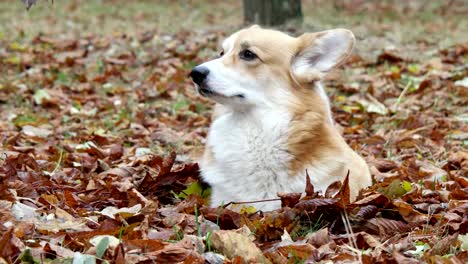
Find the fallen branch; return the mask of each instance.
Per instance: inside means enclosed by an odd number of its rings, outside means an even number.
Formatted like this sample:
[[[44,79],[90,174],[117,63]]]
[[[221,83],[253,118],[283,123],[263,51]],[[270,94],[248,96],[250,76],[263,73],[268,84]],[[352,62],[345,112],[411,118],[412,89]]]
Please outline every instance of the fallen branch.
[[[275,201],[279,201],[282,199],[278,198],[274,198],[272,199],[256,200],[252,201],[236,202],[232,201],[223,206],[223,208],[225,208],[229,206],[230,205],[247,204],[253,203],[268,202]]]
[[[401,93],[392,107],[392,110],[396,111],[403,98],[411,86],[412,85],[412,81],[409,81]]]

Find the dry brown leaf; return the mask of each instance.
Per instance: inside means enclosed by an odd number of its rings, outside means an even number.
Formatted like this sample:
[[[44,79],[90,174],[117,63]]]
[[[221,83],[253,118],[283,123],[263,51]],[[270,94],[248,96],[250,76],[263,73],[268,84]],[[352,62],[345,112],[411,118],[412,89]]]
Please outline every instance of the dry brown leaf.
[[[305,237],[306,241],[317,248],[328,243],[332,241],[331,237],[330,237],[328,228],[324,228],[317,231],[309,234]]]
[[[312,184],[311,183],[310,177],[307,170],[306,171],[306,185],[305,192],[307,196],[313,196],[314,194],[314,188]]]
[[[400,199],[395,199],[392,203],[397,209],[401,216],[409,223],[410,223],[414,225],[418,225],[423,223],[427,223],[428,217],[428,216],[418,212],[409,204],[405,202]]]
[[[379,211],[377,206],[373,205],[368,205],[363,207],[356,213],[355,218],[366,220],[375,217],[378,212]]]
[[[244,261],[249,262],[264,262],[268,263],[269,261],[264,257],[262,253],[252,241],[246,236],[233,231],[223,230],[213,232],[210,238],[212,246],[219,252],[231,259],[237,256],[241,256]]]
[[[279,193],[277,194],[281,199],[281,207],[289,207],[291,208],[295,206],[299,201],[301,197],[301,193]]]
[[[405,223],[401,221],[391,220],[393,219],[379,218],[373,218],[366,221],[365,225],[366,227],[373,231],[373,233],[378,234],[376,235],[384,236],[391,235],[399,233],[403,233],[409,230],[409,226]]]

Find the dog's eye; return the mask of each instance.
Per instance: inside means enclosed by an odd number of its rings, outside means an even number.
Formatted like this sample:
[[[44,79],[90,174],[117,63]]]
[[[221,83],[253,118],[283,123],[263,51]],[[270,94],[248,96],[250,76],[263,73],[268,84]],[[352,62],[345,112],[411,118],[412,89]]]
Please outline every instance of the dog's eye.
[[[219,54],[218,56],[221,57],[224,55],[224,50],[222,50]]]
[[[239,57],[244,60],[249,61],[255,60],[257,57],[257,55],[251,51],[246,49],[247,50],[243,50],[239,53]]]

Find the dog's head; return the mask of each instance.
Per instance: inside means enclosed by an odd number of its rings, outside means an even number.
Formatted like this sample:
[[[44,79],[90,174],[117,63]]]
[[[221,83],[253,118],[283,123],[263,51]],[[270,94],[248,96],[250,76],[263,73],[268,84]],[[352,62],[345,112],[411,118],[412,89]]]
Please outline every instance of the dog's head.
[[[253,106],[275,106],[294,94],[292,90],[319,80],[328,71],[345,60],[352,50],[355,40],[351,31],[344,29],[337,29],[313,33],[306,33],[296,38],[278,31],[265,29],[258,26],[253,26],[234,33],[223,42],[221,51],[218,58],[204,63],[194,68],[190,75],[196,84],[201,94],[229,107],[242,108]]]

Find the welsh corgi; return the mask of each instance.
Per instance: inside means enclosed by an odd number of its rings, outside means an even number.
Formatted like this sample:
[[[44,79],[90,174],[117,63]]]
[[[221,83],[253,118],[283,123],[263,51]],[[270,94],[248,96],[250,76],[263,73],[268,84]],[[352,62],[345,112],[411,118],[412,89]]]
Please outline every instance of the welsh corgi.
[[[212,188],[211,206],[219,206],[233,201],[237,202],[265,200],[277,198],[277,192],[304,192],[306,184],[306,169],[316,191],[325,191],[330,184],[338,180],[342,181],[350,170],[349,182],[352,201],[358,194],[359,190],[372,184],[369,168],[363,159],[349,147],[335,126],[332,116],[329,100],[320,81],[327,72],[344,61],[352,51],[355,41],[354,33],[345,29],[336,29],[313,33],[306,33],[296,38],[275,30],[265,29],[255,25],[232,34],[223,43],[219,57],[195,67],[190,74],[200,94],[216,102],[212,120],[203,156],[200,162],[201,176]],[[280,201],[251,203],[256,209],[266,211],[280,208]]]

